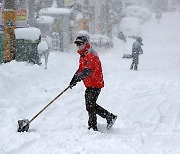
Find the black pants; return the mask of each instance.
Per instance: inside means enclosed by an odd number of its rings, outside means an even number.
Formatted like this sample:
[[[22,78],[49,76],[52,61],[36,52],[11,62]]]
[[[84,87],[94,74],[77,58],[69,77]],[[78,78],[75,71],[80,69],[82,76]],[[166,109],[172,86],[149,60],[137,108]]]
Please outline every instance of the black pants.
[[[88,112],[89,117],[88,124],[91,127],[97,127],[97,118],[96,114],[97,114],[103,118],[104,118],[108,119],[107,118],[110,114],[109,112],[96,103],[96,102],[101,90],[100,88],[87,88],[85,92],[85,99],[86,105],[86,109]]]
[[[132,70],[134,66],[134,69],[137,69],[138,67],[139,60],[139,56],[137,55],[133,55],[132,60],[131,68]]]

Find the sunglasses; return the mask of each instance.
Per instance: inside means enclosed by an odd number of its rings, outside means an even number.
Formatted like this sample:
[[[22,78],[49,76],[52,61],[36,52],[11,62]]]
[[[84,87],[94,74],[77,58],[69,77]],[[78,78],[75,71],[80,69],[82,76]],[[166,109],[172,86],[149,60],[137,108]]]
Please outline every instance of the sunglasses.
[[[75,44],[78,46],[82,45],[84,43],[80,42],[76,42]]]

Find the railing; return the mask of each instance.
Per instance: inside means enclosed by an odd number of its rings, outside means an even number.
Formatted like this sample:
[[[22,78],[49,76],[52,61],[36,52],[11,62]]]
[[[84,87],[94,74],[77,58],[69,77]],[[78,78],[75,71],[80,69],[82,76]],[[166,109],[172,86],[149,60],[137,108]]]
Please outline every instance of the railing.
[[[90,41],[90,43],[95,46],[98,47],[109,47],[109,48],[113,47],[113,44],[111,39],[109,38],[105,38],[101,37],[97,38],[92,38],[91,36]]]

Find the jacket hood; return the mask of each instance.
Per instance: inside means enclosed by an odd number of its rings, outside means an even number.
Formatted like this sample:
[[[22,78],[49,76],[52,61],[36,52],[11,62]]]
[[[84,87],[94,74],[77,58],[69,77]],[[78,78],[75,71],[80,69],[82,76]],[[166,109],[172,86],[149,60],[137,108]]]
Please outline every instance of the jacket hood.
[[[144,45],[142,42],[139,42],[141,46]]]
[[[81,56],[82,55],[90,48],[90,44],[88,42],[82,50],[78,50],[78,52]]]
[[[140,45],[143,45],[142,40],[142,38],[141,37],[137,37],[136,40]]]
[[[136,44],[139,44],[140,46],[145,45],[143,43],[136,40]]]

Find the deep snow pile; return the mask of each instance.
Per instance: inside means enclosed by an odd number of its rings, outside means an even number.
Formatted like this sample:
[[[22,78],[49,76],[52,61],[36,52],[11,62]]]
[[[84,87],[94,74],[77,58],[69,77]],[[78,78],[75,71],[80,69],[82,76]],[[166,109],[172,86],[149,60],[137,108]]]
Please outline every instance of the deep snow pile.
[[[0,139],[0,154],[27,154],[31,153],[38,154],[44,153],[45,154],[97,154],[101,153],[108,154],[179,154],[180,152],[180,86],[180,37],[179,26],[180,28],[179,14],[165,14],[160,24],[157,24],[154,18],[143,26],[142,34],[144,45],[143,47],[144,53],[140,58],[139,71],[129,71],[131,59],[122,59],[122,47],[119,39],[114,38],[115,49],[98,52],[102,63],[105,82],[105,88],[103,88],[98,100],[98,103],[112,112],[118,114],[118,120],[111,130],[106,131],[106,121],[98,117],[98,125],[100,132],[95,132],[87,130],[87,113],[85,109],[84,98],[84,87],[81,82],[71,90],[68,91],[46,110],[30,125],[30,129],[28,133],[20,133],[16,132],[17,120],[24,118],[30,119],[57,95],[68,86],[70,80],[77,68],[78,64],[78,56],[75,52],[63,53],[51,53],[47,71],[43,66],[33,65],[25,63],[19,63],[15,61],[0,66]]]

